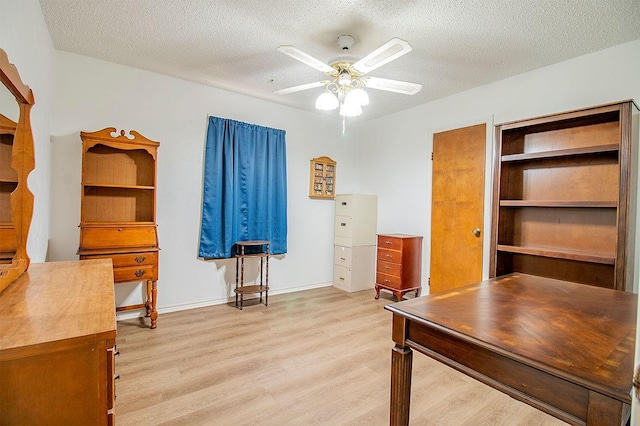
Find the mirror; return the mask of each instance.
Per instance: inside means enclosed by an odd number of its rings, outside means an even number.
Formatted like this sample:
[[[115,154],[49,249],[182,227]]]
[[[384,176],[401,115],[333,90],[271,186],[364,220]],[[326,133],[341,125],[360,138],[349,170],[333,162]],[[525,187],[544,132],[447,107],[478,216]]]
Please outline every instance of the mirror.
[[[33,140],[30,121],[30,111],[34,103],[34,98],[31,89],[23,83],[15,66],[9,62],[6,52],[0,48],[0,80],[3,84],[0,88],[0,292],[24,272],[28,268],[30,260],[27,254],[26,247],[28,234],[33,212],[33,195],[27,187],[27,176],[35,168]]]

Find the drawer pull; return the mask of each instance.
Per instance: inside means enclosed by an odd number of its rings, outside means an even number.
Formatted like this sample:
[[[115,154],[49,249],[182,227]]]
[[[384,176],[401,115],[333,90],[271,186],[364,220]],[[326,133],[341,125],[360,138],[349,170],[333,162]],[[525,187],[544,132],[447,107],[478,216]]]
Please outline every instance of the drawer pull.
[[[392,242],[388,240],[387,241],[386,239],[385,244],[390,245],[392,245]]]
[[[390,266],[385,266],[386,271],[387,270],[390,270],[391,269]]]
[[[343,202],[345,201],[341,202],[342,207],[343,206],[346,206],[347,204],[347,202]]]
[[[118,228],[118,232],[122,232],[123,229],[122,228]]]
[[[340,225],[340,226],[345,227],[346,225],[346,223],[342,222]]]
[[[339,277],[340,282],[341,281],[345,281],[345,278],[343,277]]]
[[[391,258],[393,256],[389,254],[384,255],[388,258]]]
[[[137,276],[135,277],[142,277],[145,273],[145,271],[143,270],[138,270],[133,273]]]
[[[144,256],[138,256],[134,258],[137,263],[143,263],[146,259],[146,257]]]
[[[342,257],[340,257],[341,262],[342,261],[346,261],[346,258]]]
[[[392,281],[388,279],[385,279],[384,281],[385,283],[389,283]]]

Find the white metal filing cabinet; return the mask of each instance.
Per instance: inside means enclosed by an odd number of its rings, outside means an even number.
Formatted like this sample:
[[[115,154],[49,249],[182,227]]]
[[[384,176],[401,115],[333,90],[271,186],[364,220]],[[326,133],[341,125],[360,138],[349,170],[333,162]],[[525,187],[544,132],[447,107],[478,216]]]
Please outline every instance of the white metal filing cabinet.
[[[377,211],[377,195],[345,194],[335,196],[335,227],[334,231],[335,243],[334,272],[334,286],[348,292],[354,292],[373,288],[375,280]]]

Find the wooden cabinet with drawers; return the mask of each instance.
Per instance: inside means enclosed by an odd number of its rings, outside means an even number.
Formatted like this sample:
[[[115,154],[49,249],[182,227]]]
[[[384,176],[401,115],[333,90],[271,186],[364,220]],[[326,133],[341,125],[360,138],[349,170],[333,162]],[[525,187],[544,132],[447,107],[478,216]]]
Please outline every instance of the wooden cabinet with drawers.
[[[0,294],[0,399],[0,424],[114,425],[115,421],[115,352],[116,328],[113,279],[110,260],[35,263]]]
[[[375,299],[379,298],[381,289],[391,291],[396,297],[398,301],[402,300],[405,293],[415,292],[416,297],[420,295],[421,289],[422,240],[423,236],[416,236],[400,234],[379,234],[378,238],[375,289],[376,293]]]
[[[117,307],[117,311],[144,309],[151,322],[151,329],[157,326],[157,311],[156,307],[159,253],[156,219],[156,162],[159,143],[148,139],[133,130],[129,136],[122,131],[118,134],[115,128],[108,128],[94,133],[80,132],[83,143],[80,246],[78,253],[81,259],[109,258],[113,261],[114,283],[141,281],[146,282],[146,299],[143,303]]]

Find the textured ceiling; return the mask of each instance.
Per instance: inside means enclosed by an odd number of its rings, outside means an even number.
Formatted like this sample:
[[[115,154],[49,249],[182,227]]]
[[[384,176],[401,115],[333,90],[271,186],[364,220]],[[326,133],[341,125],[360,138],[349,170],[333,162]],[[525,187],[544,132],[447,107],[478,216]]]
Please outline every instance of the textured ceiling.
[[[374,76],[423,84],[422,91],[413,96],[370,90],[371,103],[356,121],[375,118],[521,73],[640,38],[640,0],[371,0],[365,1],[343,0],[228,0],[224,2],[207,0],[39,0],[55,48],[208,85],[312,111],[315,99],[324,89],[318,88],[286,95],[272,94],[275,90],[325,79],[325,75],[277,51],[279,45],[292,45],[326,63],[342,54],[336,41],[340,34],[351,34],[356,41],[349,54],[361,58],[395,36],[411,43],[414,51],[371,72]],[[337,111],[316,113],[338,116]]]

